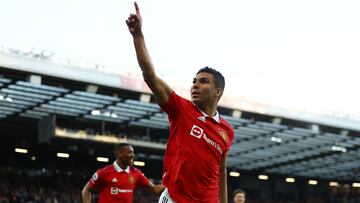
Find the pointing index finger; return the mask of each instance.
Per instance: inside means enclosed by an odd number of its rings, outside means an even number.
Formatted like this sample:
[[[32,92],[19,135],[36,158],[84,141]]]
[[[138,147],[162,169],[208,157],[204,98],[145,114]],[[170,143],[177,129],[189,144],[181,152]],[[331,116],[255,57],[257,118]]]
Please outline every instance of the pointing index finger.
[[[136,14],[139,18],[140,16],[141,18],[140,11],[139,7],[136,1],[134,2],[136,13]]]

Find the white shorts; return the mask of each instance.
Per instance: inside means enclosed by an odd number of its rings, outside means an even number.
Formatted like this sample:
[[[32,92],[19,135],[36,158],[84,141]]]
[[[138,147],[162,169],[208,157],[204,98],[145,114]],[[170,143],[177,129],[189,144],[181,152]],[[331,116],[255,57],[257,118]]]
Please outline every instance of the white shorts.
[[[158,203],[176,203],[170,196],[170,194],[168,192],[167,187],[162,193],[159,199]]]

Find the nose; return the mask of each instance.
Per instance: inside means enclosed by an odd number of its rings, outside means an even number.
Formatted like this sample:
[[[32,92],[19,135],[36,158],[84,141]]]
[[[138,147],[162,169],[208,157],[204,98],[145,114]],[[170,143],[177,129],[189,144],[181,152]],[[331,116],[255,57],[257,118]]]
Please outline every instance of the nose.
[[[198,89],[199,88],[199,84],[196,80],[195,82],[193,82],[192,88],[194,89]]]

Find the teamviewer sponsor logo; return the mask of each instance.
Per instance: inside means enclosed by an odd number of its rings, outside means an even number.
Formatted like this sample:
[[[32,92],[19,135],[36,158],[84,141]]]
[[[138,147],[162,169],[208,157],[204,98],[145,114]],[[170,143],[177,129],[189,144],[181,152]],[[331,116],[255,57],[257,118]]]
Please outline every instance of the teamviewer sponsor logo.
[[[206,136],[206,133],[205,135],[204,133],[203,138],[209,145],[213,147],[221,154],[223,153],[223,151],[218,143],[217,143]]]
[[[199,139],[201,138],[204,130],[201,128],[195,125],[194,124],[191,130],[190,135],[191,135]]]
[[[112,195],[116,195],[120,193],[130,193],[134,192],[130,189],[120,189],[116,187],[112,187],[110,188],[110,192]]]

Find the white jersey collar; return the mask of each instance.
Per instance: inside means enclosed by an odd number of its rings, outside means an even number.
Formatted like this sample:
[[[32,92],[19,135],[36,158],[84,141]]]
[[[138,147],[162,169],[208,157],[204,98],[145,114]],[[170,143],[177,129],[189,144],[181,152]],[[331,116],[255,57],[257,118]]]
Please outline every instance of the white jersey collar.
[[[118,162],[114,161],[113,165],[116,171],[120,173],[121,172],[131,173],[130,172],[130,168],[128,165],[127,168],[125,170],[120,167],[117,163]]]
[[[207,117],[211,117],[209,116],[204,112],[200,109],[199,108],[200,112],[204,115],[199,117],[198,118],[198,119],[203,121],[204,122],[205,122],[205,118]],[[220,117],[218,111],[216,111],[216,114],[212,117],[210,118],[214,119],[217,123],[220,123]]]

